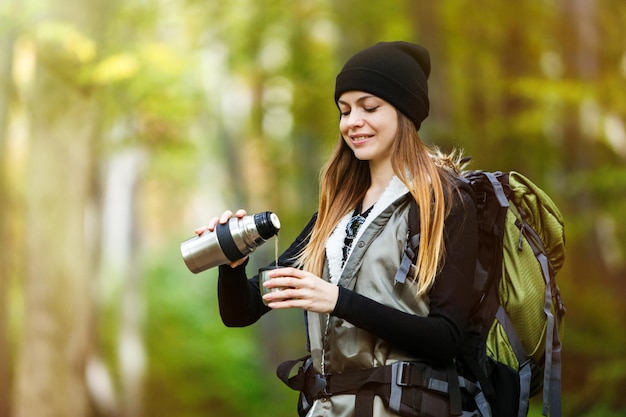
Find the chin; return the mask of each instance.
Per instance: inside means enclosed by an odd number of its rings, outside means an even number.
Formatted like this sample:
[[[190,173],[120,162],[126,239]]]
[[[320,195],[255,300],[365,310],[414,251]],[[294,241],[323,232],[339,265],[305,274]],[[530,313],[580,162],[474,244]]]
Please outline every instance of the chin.
[[[356,158],[360,160],[371,160],[372,156],[371,152],[369,152],[363,149],[353,149],[353,153]]]

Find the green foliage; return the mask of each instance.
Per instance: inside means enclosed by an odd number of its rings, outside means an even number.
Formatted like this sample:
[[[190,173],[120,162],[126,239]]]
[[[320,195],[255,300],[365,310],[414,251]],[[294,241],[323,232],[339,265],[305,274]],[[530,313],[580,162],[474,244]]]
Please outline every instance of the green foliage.
[[[146,403],[146,415],[191,417],[196,415],[227,416],[239,415],[272,416],[289,415],[295,406],[295,400],[285,402],[285,386],[279,391],[277,381],[269,380],[263,345],[256,339],[254,328],[228,329],[222,323],[217,310],[216,279],[214,271],[196,276],[185,270],[181,259],[167,256],[164,262],[155,263],[148,274],[145,282],[148,310],[145,334],[149,352],[149,371],[146,385],[151,400]]]
[[[228,207],[276,211],[283,222],[279,243],[281,251],[291,242],[317,207],[317,173],[338,139],[336,107],[332,100],[335,76],[345,59],[356,50],[382,40],[404,39],[424,44],[431,51],[430,114],[420,133],[424,140],[448,149],[457,146],[473,157],[473,168],[521,171],[549,192],[566,218],[567,253],[565,267],[557,278],[567,307],[564,349],[564,400],[567,416],[626,416],[625,336],[626,227],[622,218],[626,208],[626,118],[624,27],[626,2],[619,0],[576,2],[519,2],[452,0],[425,2],[401,0],[395,2],[254,0],[90,1],[98,12],[92,24],[81,23],[86,16],[60,17],[69,14],[59,3],[15,0],[0,5],[0,34],[14,32],[15,44],[0,43],[16,60],[8,75],[0,117],[9,120],[0,145],[12,172],[2,183],[26,200],[30,197],[21,180],[30,145],[28,133],[66,117],[66,104],[75,97],[92,97],[99,105],[93,120],[93,188],[88,196],[97,214],[109,160],[127,151],[140,150],[147,157],[136,188],[137,209],[134,244],[146,253],[143,283],[147,309],[144,334],[149,357],[144,406],[146,416],[293,416],[296,397],[274,378],[275,363],[301,351],[304,337],[299,315],[267,317],[248,329],[226,329],[217,313],[215,270],[195,277],[185,270],[176,246],[189,223],[199,225]],[[124,289],[119,287],[101,301],[94,344],[118,381],[116,339],[123,319],[119,306]],[[60,87],[32,99],[34,73],[44,68]],[[34,120],[27,100],[51,101],[49,120]],[[273,247],[257,251],[251,271],[273,256]],[[0,212],[17,224],[24,224],[24,214],[14,209]],[[20,314],[11,311],[14,333],[20,333]],[[541,415],[540,405],[534,399],[531,415]],[[11,289],[11,300],[19,298],[22,288]],[[22,264],[10,276],[24,274]],[[279,322],[281,331],[267,333]]]

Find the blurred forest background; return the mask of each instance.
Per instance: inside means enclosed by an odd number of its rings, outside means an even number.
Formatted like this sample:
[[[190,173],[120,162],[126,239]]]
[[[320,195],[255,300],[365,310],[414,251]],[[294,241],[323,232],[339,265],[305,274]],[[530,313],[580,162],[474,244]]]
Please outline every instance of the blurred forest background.
[[[222,210],[243,207],[250,212],[274,210],[283,222],[278,245],[282,251],[300,231],[317,206],[318,171],[337,139],[338,112],[333,101],[334,76],[351,53],[382,40],[409,40],[426,46],[432,53],[431,114],[421,129],[422,137],[448,150],[457,146],[473,157],[473,168],[519,170],[547,190],[561,208],[566,219],[567,261],[558,278],[567,308],[563,376],[565,416],[626,416],[626,225],[626,2],[622,0],[443,0],[437,1],[261,0],[0,0],[0,329],[0,417],[294,416],[296,396],[273,375],[277,363],[305,353],[301,311],[286,311],[267,315],[249,329],[225,329],[217,313],[215,270],[194,276],[183,266],[178,244]],[[267,243],[253,255],[249,271],[270,262],[275,246]]]

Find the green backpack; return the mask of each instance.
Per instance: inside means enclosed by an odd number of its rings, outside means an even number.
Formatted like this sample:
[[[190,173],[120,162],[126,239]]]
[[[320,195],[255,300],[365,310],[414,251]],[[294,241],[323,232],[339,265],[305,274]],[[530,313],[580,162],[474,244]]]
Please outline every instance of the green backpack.
[[[470,371],[460,369],[463,374],[477,380],[492,410],[482,412],[497,417],[522,417],[527,415],[530,398],[543,390],[543,416],[561,417],[561,341],[565,308],[554,277],[564,264],[565,250],[564,222],[560,211],[547,194],[522,174],[512,171],[506,173],[474,170],[461,172],[461,179],[471,184],[477,205],[479,234],[478,257],[474,279],[474,288],[480,300],[471,313],[470,330],[464,343],[460,363]],[[409,216],[409,236],[407,248],[396,277],[396,282],[403,282],[418,250],[419,234],[418,209],[416,203],[412,201]]]
[[[467,171],[462,175],[473,187],[478,206],[479,218],[479,259],[475,281],[475,289],[483,294],[481,302],[475,309],[473,316],[473,336],[469,340],[463,359],[481,383],[487,397],[497,404],[508,396],[499,392],[507,389],[498,378],[490,377],[495,367],[506,367],[518,376],[517,396],[517,416],[527,416],[529,399],[543,390],[543,415],[561,416],[561,341],[565,309],[554,277],[564,263],[564,224],[560,211],[546,193],[521,174],[512,171],[508,173],[491,173],[483,171]],[[493,416],[500,415],[496,404]]]

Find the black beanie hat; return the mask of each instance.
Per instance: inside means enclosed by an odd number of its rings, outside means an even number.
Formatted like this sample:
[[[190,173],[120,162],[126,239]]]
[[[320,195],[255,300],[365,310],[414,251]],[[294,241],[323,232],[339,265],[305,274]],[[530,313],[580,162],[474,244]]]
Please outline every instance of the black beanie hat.
[[[336,78],[335,97],[336,104],[341,95],[347,91],[358,90],[373,94],[389,102],[412,121],[418,130],[423,120],[428,116],[429,105],[427,79],[430,73],[430,61],[429,52],[424,48],[413,43],[399,42],[381,42],[357,53],[348,60]]]

